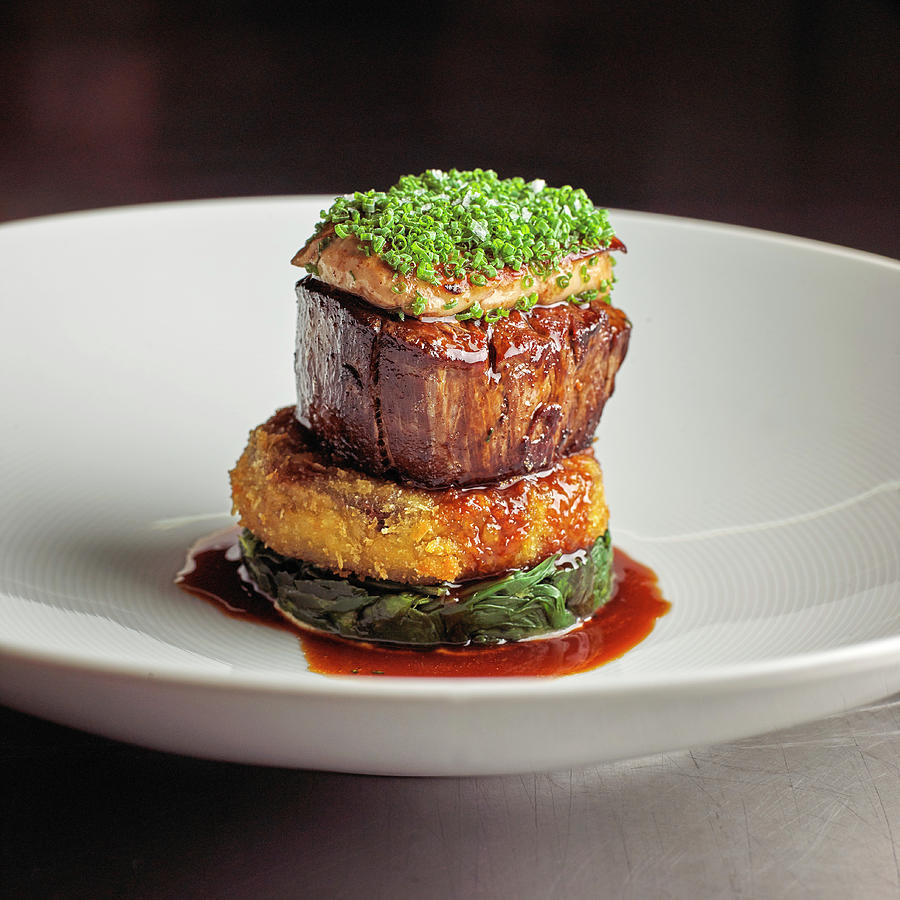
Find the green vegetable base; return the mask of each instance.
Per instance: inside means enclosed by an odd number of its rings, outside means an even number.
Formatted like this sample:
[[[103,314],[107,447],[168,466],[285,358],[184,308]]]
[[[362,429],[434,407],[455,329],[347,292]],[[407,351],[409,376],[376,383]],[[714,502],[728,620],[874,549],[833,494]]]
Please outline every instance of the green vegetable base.
[[[566,630],[589,616],[612,597],[612,547],[608,531],[585,553],[562,560],[557,553],[531,569],[512,571],[496,578],[457,585],[444,584],[417,586],[354,577],[344,578],[276,553],[245,529],[239,539],[244,563],[254,582],[286,616],[300,625],[348,638],[417,646],[487,644],[520,640]]]

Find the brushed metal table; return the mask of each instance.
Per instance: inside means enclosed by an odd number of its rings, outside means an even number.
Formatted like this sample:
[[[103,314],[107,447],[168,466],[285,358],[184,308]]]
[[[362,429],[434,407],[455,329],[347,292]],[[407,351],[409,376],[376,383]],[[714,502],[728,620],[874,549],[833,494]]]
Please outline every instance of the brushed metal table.
[[[900,898],[900,695],[846,714],[751,739],[566,772],[490,778],[403,779],[262,768],[194,760],[136,748],[62,728],[10,710],[0,710],[1,810],[0,896],[6,897],[88,897],[187,898],[200,897],[405,898],[817,898]]]

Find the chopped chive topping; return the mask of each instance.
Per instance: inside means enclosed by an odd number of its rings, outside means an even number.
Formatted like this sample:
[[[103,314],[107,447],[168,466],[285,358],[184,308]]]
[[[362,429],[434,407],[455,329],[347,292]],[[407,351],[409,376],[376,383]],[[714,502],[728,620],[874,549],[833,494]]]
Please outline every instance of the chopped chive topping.
[[[534,279],[531,275],[527,275],[521,280],[522,287],[527,289],[533,287],[534,283]]]
[[[573,297],[572,299],[582,302],[589,302],[594,300],[600,295],[600,291],[596,289],[590,289],[581,292]]]
[[[394,293],[399,294],[404,292],[404,287],[399,283],[394,282],[391,286],[391,291]]]
[[[414,299],[409,307],[409,311],[412,315],[417,316],[421,315],[425,310],[427,303],[426,298],[417,291]]]
[[[528,295],[522,295],[516,303],[516,308],[523,311],[528,312],[537,304],[538,296],[537,292],[534,292]]]
[[[588,269],[586,264],[582,264],[580,268],[580,272],[581,278],[583,283],[588,283],[590,280],[590,276],[588,273]]]
[[[314,263],[307,263],[304,267],[306,271],[315,276],[319,276],[319,271],[318,266]]]
[[[470,308],[455,315],[458,321],[463,321],[471,319],[479,319],[484,315],[484,311],[478,302],[476,300]]]
[[[556,277],[556,283],[559,287],[564,289],[568,287],[571,279],[571,275],[567,274],[565,275],[561,275]]]
[[[567,186],[552,188],[539,179],[528,183],[521,178],[500,179],[493,170],[454,171],[429,170],[417,176],[406,175],[385,192],[371,190],[338,197],[316,225],[316,236],[331,225],[339,238],[355,236],[363,253],[377,255],[393,270],[437,285],[443,279],[468,277],[473,284],[486,283],[475,279],[493,279],[503,267],[517,271],[526,266],[543,275],[553,271],[567,254],[607,247],[614,234],[606,210],[596,209],[584,191]]]

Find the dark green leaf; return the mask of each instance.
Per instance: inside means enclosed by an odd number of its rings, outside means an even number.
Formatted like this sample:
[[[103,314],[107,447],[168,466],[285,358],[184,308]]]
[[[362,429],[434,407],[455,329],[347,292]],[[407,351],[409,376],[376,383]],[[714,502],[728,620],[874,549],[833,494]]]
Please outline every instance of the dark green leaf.
[[[342,578],[295,559],[280,556],[245,529],[240,540],[244,564],[256,584],[289,617],[299,623],[342,636],[384,642],[419,645],[489,643],[519,640],[565,630],[588,616],[610,598],[612,586],[612,549],[608,531],[589,550],[561,559],[554,555],[531,569],[511,571],[497,577],[459,585],[446,584],[414,586],[362,578]]]

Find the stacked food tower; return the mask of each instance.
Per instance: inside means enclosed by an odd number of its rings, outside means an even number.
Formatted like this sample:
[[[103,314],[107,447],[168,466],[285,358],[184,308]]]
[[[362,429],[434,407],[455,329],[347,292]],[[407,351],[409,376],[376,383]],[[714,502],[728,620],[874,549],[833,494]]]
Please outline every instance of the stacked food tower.
[[[335,199],[292,262],[309,272],[297,285],[298,311],[295,365],[297,401],[254,430],[231,476],[234,508],[244,529],[240,542],[246,571],[285,616],[297,625],[353,639],[420,646],[486,644],[550,635],[575,627],[612,596],[612,554],[601,472],[592,450],[593,436],[629,343],[630,322],[610,301],[616,250],[625,250],[602,211],[580,190],[498,177],[493,171],[432,171],[404,177],[386,192],[362,191]]]

